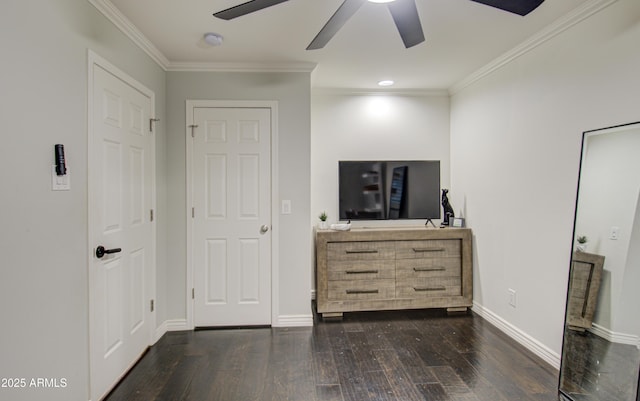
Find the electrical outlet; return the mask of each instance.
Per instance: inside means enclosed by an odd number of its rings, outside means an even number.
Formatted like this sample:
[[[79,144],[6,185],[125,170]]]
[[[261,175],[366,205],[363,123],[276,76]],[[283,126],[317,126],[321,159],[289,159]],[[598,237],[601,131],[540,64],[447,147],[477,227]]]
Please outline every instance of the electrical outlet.
[[[609,238],[612,240],[618,240],[619,236],[619,227],[613,226],[615,227],[611,227],[610,234]]]
[[[508,289],[508,302],[511,307],[516,308],[516,291],[512,289]]]

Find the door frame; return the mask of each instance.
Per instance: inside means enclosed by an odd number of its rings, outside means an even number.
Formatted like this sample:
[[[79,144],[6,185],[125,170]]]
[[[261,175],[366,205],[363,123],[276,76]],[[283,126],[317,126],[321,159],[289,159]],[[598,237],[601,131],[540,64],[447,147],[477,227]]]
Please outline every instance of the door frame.
[[[88,322],[87,344],[89,367],[89,394],[91,394],[91,345],[92,341],[91,336],[91,286],[93,275],[91,267],[93,255],[91,251],[96,244],[93,232],[96,224],[93,215],[90,211],[95,202],[94,191],[96,184],[90,178],[95,168],[95,162],[92,156],[95,144],[94,137],[93,105],[94,66],[100,67],[124,82],[150,99],[151,105],[149,118],[155,118],[155,93],[120,69],[88,48],[87,91],[87,217],[87,269],[88,308],[87,312]],[[147,295],[151,300],[156,300],[157,260],[157,226],[154,219],[151,229],[151,247],[152,251],[151,258],[151,283],[147,283],[148,291]],[[157,212],[156,193],[156,131],[154,126],[152,134],[151,169],[151,208]],[[156,314],[154,310],[150,315],[149,323],[148,346],[153,345],[159,338],[156,333]],[[138,361],[131,361],[130,368]]]
[[[279,252],[279,211],[278,207],[279,191],[278,178],[279,174],[278,149],[278,101],[246,100],[194,100],[186,99],[186,120],[185,131],[186,153],[186,205],[185,216],[187,221],[186,240],[186,301],[187,329],[194,329],[194,300],[192,296],[194,285],[193,240],[193,220],[192,216],[193,198],[193,173],[192,169],[193,143],[191,136],[193,121],[193,109],[199,107],[206,108],[263,108],[270,109],[271,121],[271,247],[271,324],[275,325],[278,320],[279,310]]]

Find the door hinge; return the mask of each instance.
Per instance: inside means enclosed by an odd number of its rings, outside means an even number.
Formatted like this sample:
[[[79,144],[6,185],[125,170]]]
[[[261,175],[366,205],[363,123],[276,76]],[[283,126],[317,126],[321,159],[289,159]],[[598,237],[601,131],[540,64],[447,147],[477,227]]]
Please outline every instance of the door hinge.
[[[152,132],[153,132],[153,126],[154,122],[157,122],[161,120],[157,118],[150,118],[149,121],[149,131]]]
[[[192,288],[192,299],[195,299],[195,290],[196,289]]]
[[[196,208],[192,207],[191,214],[192,218],[195,218],[195,209]]]
[[[155,307],[153,298],[151,301],[150,299],[150,311],[153,312],[154,312]]]
[[[191,134],[192,138],[195,138],[195,129],[199,126],[197,125],[193,124],[188,126],[191,128]]]
[[[154,211],[152,208],[150,211],[150,221],[153,222],[154,220]]]

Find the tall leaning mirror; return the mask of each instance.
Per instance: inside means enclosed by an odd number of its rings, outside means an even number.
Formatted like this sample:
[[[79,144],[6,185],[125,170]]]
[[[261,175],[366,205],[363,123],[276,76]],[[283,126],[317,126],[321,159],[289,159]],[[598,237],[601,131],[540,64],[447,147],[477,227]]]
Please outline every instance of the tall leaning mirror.
[[[585,132],[583,136],[582,151],[574,229],[574,242],[571,261],[559,386],[560,398],[564,400],[639,401],[640,333],[640,122]]]

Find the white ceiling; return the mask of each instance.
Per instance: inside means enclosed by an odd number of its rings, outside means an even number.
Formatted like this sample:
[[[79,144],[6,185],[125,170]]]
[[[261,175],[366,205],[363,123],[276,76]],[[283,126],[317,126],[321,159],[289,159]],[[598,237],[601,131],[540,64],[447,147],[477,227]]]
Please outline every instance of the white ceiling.
[[[168,62],[167,69],[285,69],[316,65],[312,78],[313,88],[373,89],[380,79],[393,79],[396,83],[393,89],[408,89],[429,90],[448,89],[493,60],[508,52],[585,4],[589,0],[548,0],[527,16],[523,17],[468,0],[416,0],[425,35],[427,41],[405,50],[387,7],[383,4],[365,3],[328,44],[324,49],[309,51],[304,49],[344,0],[293,0],[229,21],[213,18],[213,13],[241,3],[247,0],[109,0],[102,0],[123,14]],[[217,32],[225,37],[221,47],[209,47],[202,39],[205,32]]]

